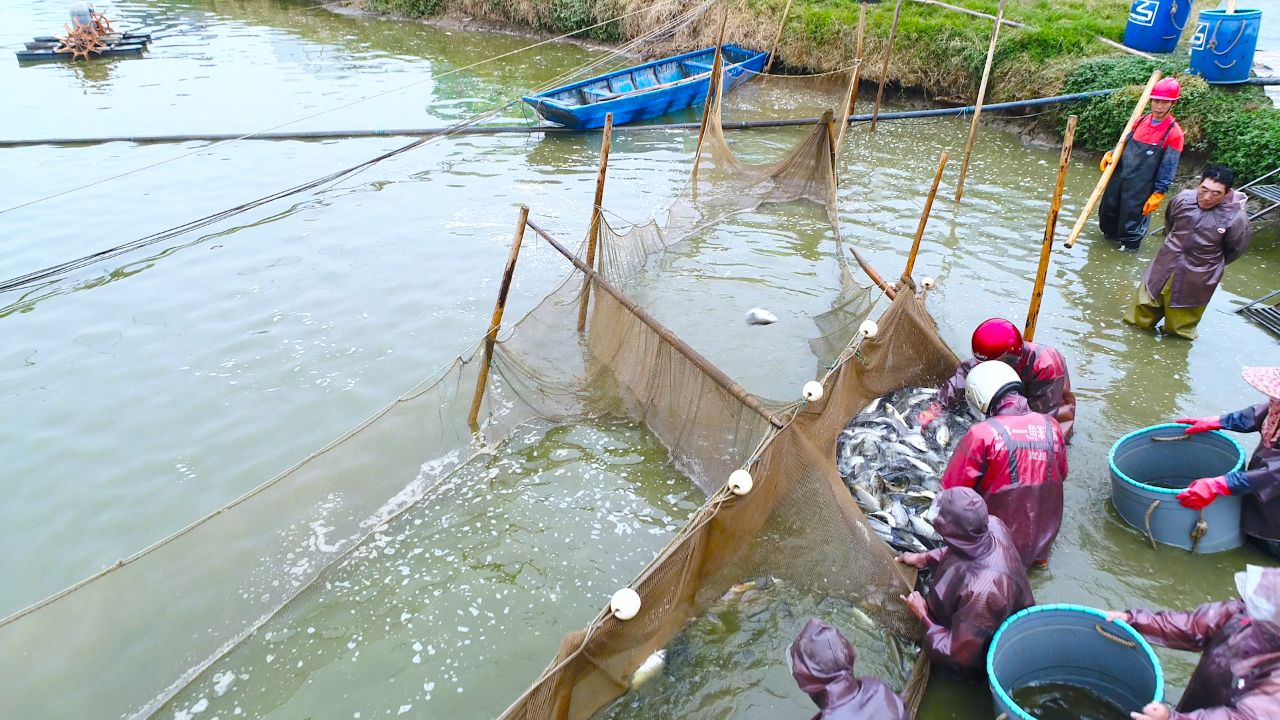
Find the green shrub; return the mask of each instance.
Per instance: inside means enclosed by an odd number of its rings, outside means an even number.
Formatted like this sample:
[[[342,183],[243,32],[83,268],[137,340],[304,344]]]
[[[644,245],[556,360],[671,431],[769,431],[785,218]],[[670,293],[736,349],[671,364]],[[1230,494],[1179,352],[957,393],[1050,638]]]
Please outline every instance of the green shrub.
[[[444,10],[445,0],[368,0],[367,6],[374,11],[395,13],[412,17],[420,17],[431,16],[439,14]]]

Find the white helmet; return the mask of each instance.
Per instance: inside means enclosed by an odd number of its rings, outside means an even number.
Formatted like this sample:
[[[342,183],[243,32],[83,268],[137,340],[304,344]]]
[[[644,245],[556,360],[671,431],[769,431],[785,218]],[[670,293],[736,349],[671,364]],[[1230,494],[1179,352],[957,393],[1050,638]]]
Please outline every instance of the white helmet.
[[[1010,388],[1022,390],[1021,380],[1014,369],[1003,361],[995,360],[980,363],[969,372],[966,380],[965,397],[970,407],[982,418],[990,415],[991,405],[996,398]]]

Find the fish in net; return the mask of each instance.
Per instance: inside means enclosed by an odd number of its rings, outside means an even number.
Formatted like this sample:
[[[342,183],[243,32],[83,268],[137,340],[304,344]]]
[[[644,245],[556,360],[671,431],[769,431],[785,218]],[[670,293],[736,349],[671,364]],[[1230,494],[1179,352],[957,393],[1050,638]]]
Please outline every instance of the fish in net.
[[[846,485],[877,535],[896,550],[920,552],[940,546],[941,538],[933,528],[928,512],[935,497],[941,490],[940,478],[947,465],[951,448],[975,421],[967,406],[943,414],[925,429],[918,422],[919,414],[934,402],[937,392],[934,388],[903,387],[871,401],[842,430],[836,442],[836,467]]]

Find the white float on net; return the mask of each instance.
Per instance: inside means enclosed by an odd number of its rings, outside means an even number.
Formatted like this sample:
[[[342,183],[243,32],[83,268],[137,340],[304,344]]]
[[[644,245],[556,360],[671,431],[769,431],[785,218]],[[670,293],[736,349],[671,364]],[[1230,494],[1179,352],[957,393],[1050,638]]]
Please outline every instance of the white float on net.
[[[753,489],[753,479],[750,473],[744,469],[738,469],[731,473],[728,480],[728,488],[734,494],[740,496],[748,494]]]
[[[641,607],[641,599],[638,593],[632,588],[626,587],[614,592],[610,602],[610,608],[614,617],[620,620],[630,620],[637,615]]]

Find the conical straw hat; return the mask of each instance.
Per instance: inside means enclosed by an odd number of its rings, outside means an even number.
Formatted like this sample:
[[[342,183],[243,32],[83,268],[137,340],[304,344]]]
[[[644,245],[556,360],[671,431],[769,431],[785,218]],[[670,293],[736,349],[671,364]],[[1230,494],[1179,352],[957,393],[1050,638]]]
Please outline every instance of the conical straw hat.
[[[1259,391],[1274,399],[1280,400],[1280,367],[1247,367],[1242,370],[1241,376],[1246,382]]]

